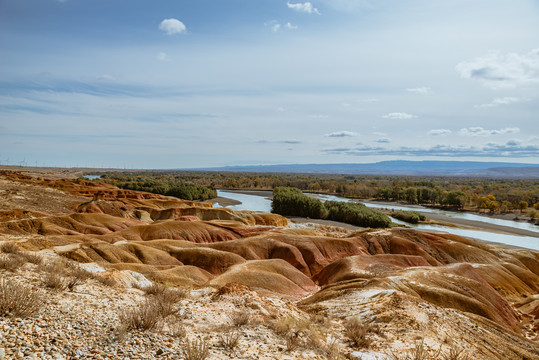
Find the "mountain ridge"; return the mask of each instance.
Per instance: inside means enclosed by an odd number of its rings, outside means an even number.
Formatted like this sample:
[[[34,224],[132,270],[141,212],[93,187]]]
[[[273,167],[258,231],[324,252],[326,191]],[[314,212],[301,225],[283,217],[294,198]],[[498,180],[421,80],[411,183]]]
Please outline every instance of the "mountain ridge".
[[[422,176],[434,175],[439,176],[495,177],[506,178],[539,178],[539,164],[523,163],[497,162],[451,161],[423,161],[391,160],[373,163],[348,163],[326,164],[286,164],[233,166],[181,169],[182,170],[237,172],[284,173],[325,173],[359,175],[399,175]]]

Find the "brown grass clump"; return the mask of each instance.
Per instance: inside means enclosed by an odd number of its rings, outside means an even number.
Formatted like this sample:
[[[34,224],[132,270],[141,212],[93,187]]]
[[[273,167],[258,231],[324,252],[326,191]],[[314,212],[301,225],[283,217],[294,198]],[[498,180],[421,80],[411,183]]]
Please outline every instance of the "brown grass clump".
[[[17,254],[9,254],[5,255],[3,254],[1,255],[0,256],[0,270],[6,270],[11,272],[15,272],[22,266],[26,263],[25,259],[20,256]]]
[[[2,244],[0,247],[0,252],[2,252],[8,254],[16,254],[20,252],[20,250],[17,245],[13,242],[9,242]]]
[[[92,278],[94,279],[100,283],[106,286],[111,287],[115,287],[118,285],[116,281],[113,279],[108,277],[97,275],[96,275]]]
[[[370,335],[374,330],[372,326],[366,323],[362,323],[358,318],[353,317],[346,320],[344,324],[343,324],[345,329],[344,334],[351,342],[355,346],[358,348],[368,348],[372,342]]]
[[[120,310],[118,315],[120,323],[120,328],[121,332],[126,332],[132,330],[151,330],[156,328],[161,318],[159,305],[157,302],[148,300],[134,309]]]
[[[245,311],[237,311],[229,315],[229,317],[235,327],[241,327],[247,325],[251,322],[251,317],[249,313]]]
[[[58,291],[62,291],[66,289],[68,284],[67,283],[66,279],[57,273],[49,272],[47,273],[46,273],[42,280],[43,285],[47,288]]]
[[[0,278],[0,316],[28,317],[36,313],[41,309],[43,301],[39,292],[34,289],[11,280]]]
[[[144,288],[140,288],[145,292],[146,295],[157,295],[162,293],[166,291],[167,287],[161,284],[153,282],[152,285]]]
[[[182,321],[175,319],[172,321],[168,321],[166,324],[167,329],[166,333],[173,337],[178,338],[185,338],[187,332],[184,325]]]
[[[223,332],[219,337],[219,345],[225,349],[229,350],[233,350],[234,349],[238,346],[241,335],[241,333],[236,330],[232,328],[229,328]]]
[[[183,349],[183,354],[186,360],[204,360],[208,358],[209,354],[209,346],[208,342],[204,339],[200,340],[196,340],[192,341],[187,340],[184,348]]]
[[[421,339],[421,341],[416,341],[415,348],[403,354],[399,353],[392,353],[390,357],[394,360],[436,360],[440,359],[441,347],[437,350],[432,349],[424,343],[424,339]],[[455,359],[460,360],[460,358],[458,357]],[[467,358],[463,358],[463,360]]]
[[[186,297],[186,293],[178,290],[162,287],[158,291],[154,292],[154,295],[150,295],[149,300],[155,302],[159,308],[159,312],[162,318],[166,318],[172,315],[176,315],[178,312],[177,304]]]
[[[449,352],[443,356],[443,360],[469,360],[470,358],[469,354],[465,352],[463,348],[458,348],[457,346],[453,345],[449,350]]]
[[[39,255],[31,253],[32,252],[22,252],[18,254],[21,257],[27,261],[25,262],[28,262],[37,265],[41,264],[43,261],[43,257]]]

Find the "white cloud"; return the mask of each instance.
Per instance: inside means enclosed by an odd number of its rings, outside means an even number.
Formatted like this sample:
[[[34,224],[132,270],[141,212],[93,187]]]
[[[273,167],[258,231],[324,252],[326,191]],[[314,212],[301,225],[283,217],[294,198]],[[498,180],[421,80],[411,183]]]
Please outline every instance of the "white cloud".
[[[527,101],[524,99],[513,97],[504,97],[502,98],[496,98],[490,103],[485,104],[477,105],[474,107],[479,108],[496,107],[500,105],[507,105],[520,102]]]
[[[169,35],[175,34],[182,33],[186,32],[186,27],[182,22],[177,19],[173,18],[169,18],[171,19],[165,19],[160,23],[159,28],[160,30],[164,31]]]
[[[506,87],[514,87],[528,83],[539,83],[539,49],[535,49],[525,54],[509,53],[503,54],[498,51],[492,51],[485,56],[476,58],[476,59],[459,63],[456,67],[461,76],[466,79],[473,79],[481,82],[486,86],[495,89]]]
[[[328,115],[322,114],[313,114],[309,115],[309,118],[318,119],[325,119],[329,117]]]
[[[320,13],[317,8],[314,7],[311,2],[299,3],[293,3],[287,2],[287,7],[296,11],[312,14],[316,14],[320,15]]]
[[[381,138],[375,141],[378,143],[390,143],[393,141],[389,138]]]
[[[393,112],[395,113],[390,113],[382,116],[382,118],[393,119],[407,119],[416,118],[417,116],[411,114],[400,112]]]
[[[171,60],[165,52],[160,52],[161,53],[158,53],[157,58],[159,61],[168,62],[166,61],[171,61]]]
[[[539,146],[522,144],[517,140],[510,140],[504,144],[490,143],[481,146],[459,145],[453,145],[441,144],[432,146],[420,147],[411,147],[403,146],[394,148],[390,148],[370,146],[360,146],[353,148],[344,148],[322,149],[321,152],[328,154],[336,155],[340,154],[345,155],[362,156],[369,155],[402,156],[425,156],[448,157],[452,158],[459,157],[517,157],[522,158],[539,156]]]
[[[497,130],[493,129],[494,130],[485,129],[481,127],[470,127],[468,128],[464,128],[460,129],[459,134],[463,136],[487,136],[496,135],[511,134],[515,134],[520,132],[520,128],[505,128]]]
[[[432,89],[429,87],[419,87],[417,88],[407,88],[406,91],[424,95],[432,93]]]
[[[298,26],[294,25],[293,26],[290,22],[286,22],[288,23],[284,26],[288,29],[293,30],[298,29]]]
[[[433,129],[428,132],[428,135],[433,136],[442,136],[447,135],[452,133],[452,131],[447,129]]]
[[[289,22],[283,25],[276,21],[277,20],[272,20],[267,22],[266,23],[265,21],[264,26],[270,26],[271,31],[275,33],[281,30],[281,29],[294,30],[298,29],[299,27],[295,25],[293,25]]]
[[[357,135],[356,133],[348,131],[338,131],[340,132],[335,132],[324,135],[326,137],[352,137]]]

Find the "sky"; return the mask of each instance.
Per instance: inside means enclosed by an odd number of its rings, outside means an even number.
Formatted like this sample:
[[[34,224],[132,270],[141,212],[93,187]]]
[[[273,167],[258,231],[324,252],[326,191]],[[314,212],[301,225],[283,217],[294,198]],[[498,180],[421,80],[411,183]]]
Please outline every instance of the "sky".
[[[368,163],[387,160],[447,160],[539,163],[539,0],[317,0],[307,1],[257,0],[0,0],[0,164],[37,166],[141,168],[189,168],[234,165],[314,163]]]

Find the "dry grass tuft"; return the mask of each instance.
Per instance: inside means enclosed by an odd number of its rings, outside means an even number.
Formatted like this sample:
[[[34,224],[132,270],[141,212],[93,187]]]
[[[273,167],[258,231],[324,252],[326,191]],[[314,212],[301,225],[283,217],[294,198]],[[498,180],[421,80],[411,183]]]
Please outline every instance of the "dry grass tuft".
[[[226,330],[219,336],[219,345],[224,348],[228,350],[232,350],[236,348],[238,346],[241,335],[241,333],[236,330],[232,328],[230,328]]]
[[[0,316],[28,317],[39,312],[43,303],[40,292],[27,286],[23,285],[11,280],[0,278]]]
[[[20,251],[19,247],[13,242],[9,242],[2,244],[0,247],[0,252],[2,252],[8,254],[18,254]]]
[[[470,359],[470,355],[464,351],[465,350],[454,345],[452,345],[448,353],[443,356],[443,360],[468,360]]]
[[[6,270],[11,272],[15,272],[26,263],[25,259],[17,254],[5,254],[7,255],[2,254],[1,256],[0,254],[0,270]]]
[[[436,360],[440,359],[441,347],[437,350],[432,349],[424,343],[424,339],[421,339],[421,341],[416,341],[415,348],[403,354],[394,352],[390,355],[393,360]]]
[[[133,309],[121,310],[118,315],[120,324],[120,332],[126,332],[132,330],[152,330],[157,327],[161,318],[159,304],[154,301],[147,300],[144,303]]]
[[[304,344],[301,338],[301,333],[298,331],[294,331],[289,333],[285,336],[286,342],[287,351],[291,352],[303,347]]]
[[[168,288],[166,288],[162,291],[158,292],[154,295],[150,296],[148,299],[155,302],[159,308],[160,314],[163,318],[173,315],[177,315],[178,311],[179,310],[177,306],[180,301],[186,297],[185,293],[180,291]]]
[[[42,280],[42,284],[47,288],[58,291],[62,291],[66,289],[68,285],[66,279],[57,273],[49,272],[47,272],[44,276]]]
[[[323,350],[323,353],[327,360],[340,360],[344,359],[344,356],[338,343],[336,338],[332,338],[331,340],[326,343],[326,345]]]
[[[183,354],[186,360],[204,360],[208,358],[209,354],[209,346],[208,342],[204,339],[200,340],[196,340],[192,341],[187,340],[184,348],[183,349]]]
[[[153,282],[151,286],[144,288],[140,289],[144,291],[146,295],[157,295],[162,293],[166,291],[167,289],[168,288],[163,285],[158,283]]]
[[[176,319],[173,320],[175,321],[168,321],[166,324],[167,329],[166,333],[173,337],[181,339],[181,338],[185,338],[187,334],[187,332],[183,323],[183,322]]]
[[[36,265],[40,265],[43,261],[43,257],[39,255],[29,252],[22,252],[18,254],[18,255],[23,258],[28,262]]]
[[[114,279],[104,276],[99,275],[95,275],[93,278],[100,283],[106,286],[111,287],[115,287],[118,285],[116,281]]]
[[[233,325],[238,328],[249,324],[251,321],[251,317],[249,313],[245,311],[237,311],[229,315],[230,320],[231,320]]]
[[[343,325],[345,329],[344,334],[351,342],[355,346],[358,348],[368,348],[372,342],[370,335],[370,333],[374,332],[374,328],[369,324],[363,323],[357,318],[353,317],[345,321]]]

